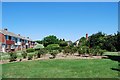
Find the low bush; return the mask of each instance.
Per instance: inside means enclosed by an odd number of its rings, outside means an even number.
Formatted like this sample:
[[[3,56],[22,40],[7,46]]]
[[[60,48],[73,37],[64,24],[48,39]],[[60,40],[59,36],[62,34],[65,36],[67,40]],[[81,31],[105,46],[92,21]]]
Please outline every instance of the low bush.
[[[70,54],[73,55],[75,55],[73,54],[77,52],[77,47],[72,47],[70,50]]]
[[[26,51],[27,53],[34,52],[36,50],[32,48],[28,48]]]
[[[29,54],[28,56],[28,60],[32,60],[33,56],[33,54]]]
[[[55,56],[60,52],[57,50],[51,50],[51,52],[49,52],[53,57],[53,58],[57,57]]]
[[[46,49],[42,48],[38,51],[36,51],[37,57],[38,58],[42,57],[40,56],[45,54],[46,53],[47,53]]]
[[[79,56],[81,56],[81,54],[83,54],[82,48],[79,48],[78,51]]]
[[[25,60],[26,56],[27,58],[27,52],[26,51],[22,51],[22,54],[21,54]]]
[[[105,53],[103,52],[106,52],[106,50],[101,50],[100,48],[99,53],[100,57],[101,56]]]
[[[71,53],[71,48],[69,47],[65,47],[63,52],[66,56]]]
[[[62,47],[59,47],[58,51],[61,53],[62,51]]]
[[[9,57],[10,61],[10,62],[15,61],[16,61],[17,57],[17,53],[15,52],[9,52],[10,58]]]
[[[58,50],[59,49],[59,45],[57,44],[49,44],[46,48],[49,50]]]

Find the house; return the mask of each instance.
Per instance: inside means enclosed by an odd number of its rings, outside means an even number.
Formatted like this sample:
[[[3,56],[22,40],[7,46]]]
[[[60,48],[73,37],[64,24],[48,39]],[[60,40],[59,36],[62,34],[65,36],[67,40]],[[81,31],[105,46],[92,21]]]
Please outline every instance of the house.
[[[30,39],[29,38],[29,37],[26,38],[22,36],[19,34],[18,35],[14,33],[7,31],[9,30],[5,28],[4,30],[0,30],[0,52],[6,52],[10,51],[23,50],[28,48],[32,48],[33,47],[35,42]]]
[[[68,40],[70,41],[66,41],[69,47],[70,46],[72,45],[72,41]]]
[[[82,44],[80,40],[82,39],[78,39],[78,40],[74,42],[76,44],[74,46],[78,47],[78,46]],[[88,38],[88,34],[86,32],[86,37],[85,39],[87,42]]]

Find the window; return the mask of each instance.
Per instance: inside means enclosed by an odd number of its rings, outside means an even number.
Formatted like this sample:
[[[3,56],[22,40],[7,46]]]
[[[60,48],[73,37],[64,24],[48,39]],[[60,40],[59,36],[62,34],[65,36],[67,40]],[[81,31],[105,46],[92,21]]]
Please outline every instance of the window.
[[[8,40],[11,40],[11,36],[8,36]]]
[[[15,43],[17,43],[17,38],[15,38]]]
[[[8,36],[6,35],[5,34],[5,39],[8,40]]]

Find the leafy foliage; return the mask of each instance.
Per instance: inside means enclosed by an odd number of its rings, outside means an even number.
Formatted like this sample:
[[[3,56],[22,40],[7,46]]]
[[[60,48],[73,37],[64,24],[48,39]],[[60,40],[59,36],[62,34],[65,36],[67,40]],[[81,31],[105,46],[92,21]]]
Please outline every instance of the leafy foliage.
[[[42,41],[44,46],[46,47],[47,46],[50,44],[58,44],[59,42],[59,41],[56,36],[52,35],[45,37]]]
[[[54,59],[59,52],[58,50],[52,50],[49,52],[53,57]]]
[[[27,52],[26,51],[22,51],[22,54],[21,54],[23,57],[24,58],[28,57],[27,56]]]
[[[45,47],[41,44],[38,44],[34,46],[35,51],[37,48],[37,50]]]
[[[32,60],[33,56],[33,54],[29,54],[28,56],[28,60]]]
[[[32,48],[28,48],[26,51],[27,53],[34,52],[36,50]]]
[[[46,53],[47,53],[46,49],[42,48],[38,51],[36,51],[37,57],[40,58],[41,56],[42,55]]]
[[[10,58],[9,57],[10,61],[10,62],[15,61],[16,61],[17,57],[17,53],[15,52],[9,52]]]
[[[54,50],[59,49],[59,45],[57,44],[49,44],[46,48],[49,50]]]
[[[60,41],[59,45],[61,46],[59,47],[66,47],[68,45],[66,41]]]
[[[67,55],[71,52],[71,48],[69,47],[65,47],[63,53]]]

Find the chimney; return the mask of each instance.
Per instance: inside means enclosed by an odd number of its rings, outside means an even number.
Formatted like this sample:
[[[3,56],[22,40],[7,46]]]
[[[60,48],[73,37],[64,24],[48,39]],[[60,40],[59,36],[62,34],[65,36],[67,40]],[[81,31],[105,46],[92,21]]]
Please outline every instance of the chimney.
[[[3,29],[6,31],[8,31],[8,29],[6,28]]]
[[[88,40],[88,34],[86,34],[86,40]]]
[[[20,36],[20,34],[17,35]]]

